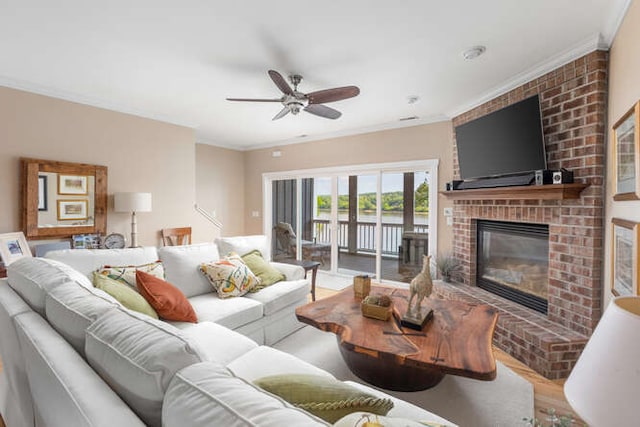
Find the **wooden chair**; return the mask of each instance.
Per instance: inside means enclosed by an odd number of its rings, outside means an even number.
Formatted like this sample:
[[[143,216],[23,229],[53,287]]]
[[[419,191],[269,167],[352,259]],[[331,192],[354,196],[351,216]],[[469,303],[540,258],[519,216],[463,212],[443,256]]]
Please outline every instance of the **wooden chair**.
[[[162,237],[164,246],[173,246],[186,245],[191,244],[191,239],[192,227],[181,227],[179,228],[166,228],[161,230]]]

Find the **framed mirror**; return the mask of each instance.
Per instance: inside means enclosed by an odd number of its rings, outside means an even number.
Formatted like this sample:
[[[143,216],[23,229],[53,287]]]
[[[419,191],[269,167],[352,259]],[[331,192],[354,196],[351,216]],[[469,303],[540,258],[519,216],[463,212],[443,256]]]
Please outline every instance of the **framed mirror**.
[[[21,158],[22,184],[22,228],[27,238],[55,238],[70,237],[77,234],[106,234],[107,190],[107,167],[103,166],[26,158]]]

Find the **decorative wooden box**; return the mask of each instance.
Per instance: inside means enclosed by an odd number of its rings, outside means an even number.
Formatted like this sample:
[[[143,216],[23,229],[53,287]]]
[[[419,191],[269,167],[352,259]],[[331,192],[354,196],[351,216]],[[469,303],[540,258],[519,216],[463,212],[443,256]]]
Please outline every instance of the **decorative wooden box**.
[[[354,297],[363,299],[369,295],[371,286],[371,278],[365,274],[360,276],[354,276],[353,282],[354,286]]]
[[[391,306],[386,306],[388,307],[383,306],[361,303],[361,310],[363,316],[380,320],[387,321],[391,314]]]

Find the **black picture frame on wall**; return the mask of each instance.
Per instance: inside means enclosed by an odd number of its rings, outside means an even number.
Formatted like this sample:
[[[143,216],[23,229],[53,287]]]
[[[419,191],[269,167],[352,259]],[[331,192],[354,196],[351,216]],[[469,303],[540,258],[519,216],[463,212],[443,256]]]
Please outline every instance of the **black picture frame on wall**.
[[[48,177],[45,175],[38,175],[38,211],[48,211]]]

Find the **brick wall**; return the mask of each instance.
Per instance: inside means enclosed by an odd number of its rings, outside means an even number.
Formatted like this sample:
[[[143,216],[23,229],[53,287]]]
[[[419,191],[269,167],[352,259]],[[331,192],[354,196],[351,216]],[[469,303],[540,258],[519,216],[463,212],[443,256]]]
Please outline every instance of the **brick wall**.
[[[608,52],[595,51],[454,118],[454,127],[536,94],[540,97],[548,169],[566,168],[573,171],[575,181],[590,184],[577,200],[550,201],[528,200],[480,200],[454,201],[454,252],[463,265],[462,282],[475,286],[476,219],[484,219],[549,224],[550,243],[549,266],[549,305],[548,320],[573,332],[587,336],[591,334],[600,317],[602,309],[603,233],[605,162],[605,147]],[[454,146],[454,175],[458,176],[457,152]]]

